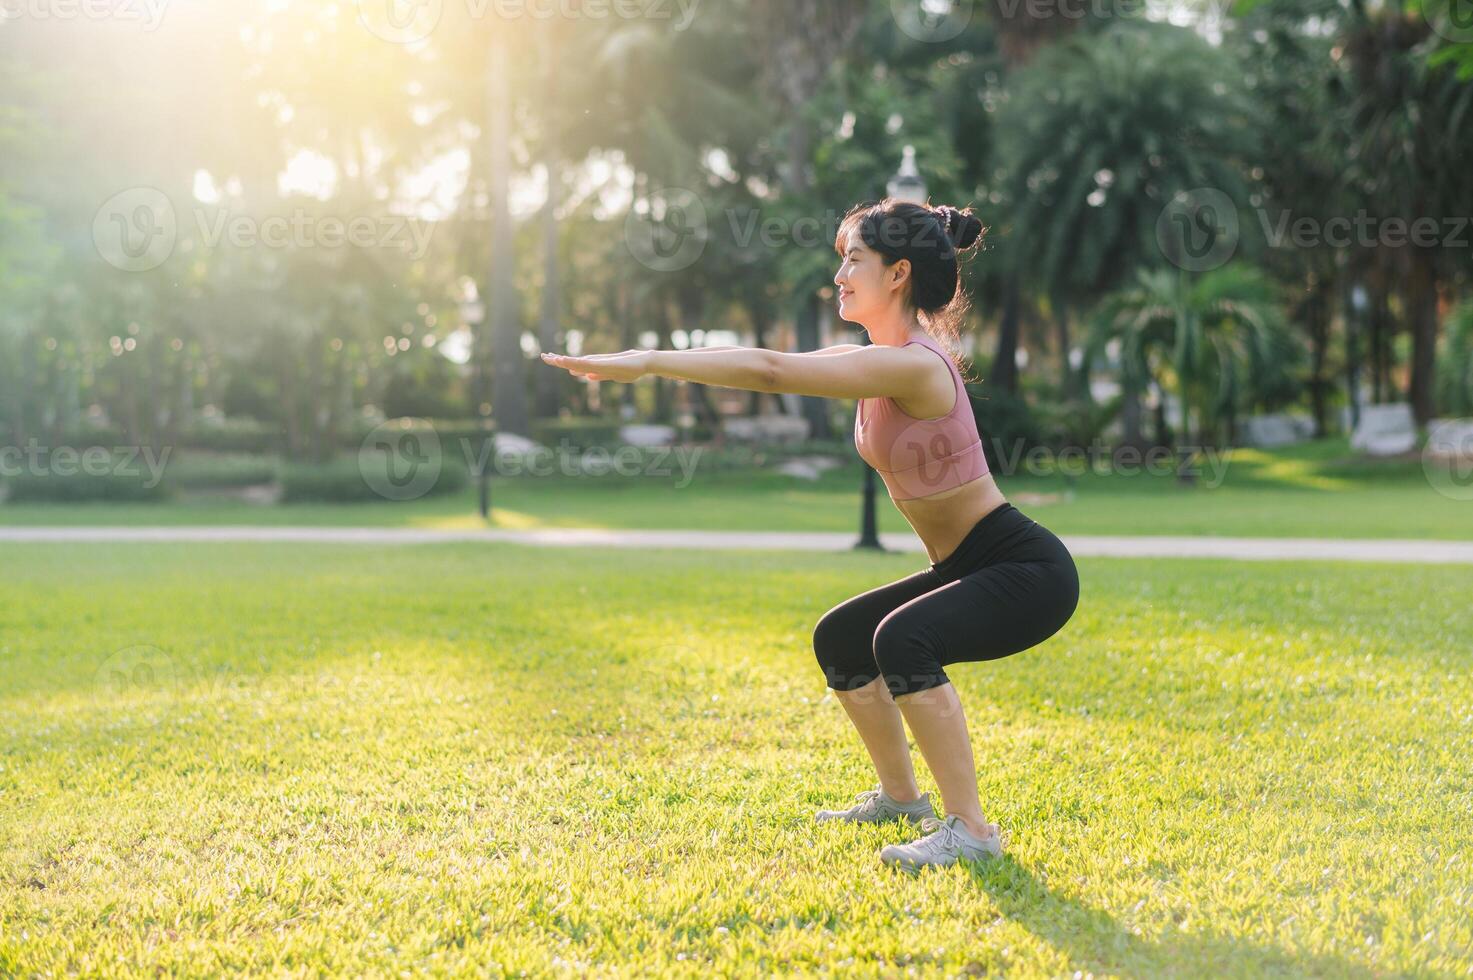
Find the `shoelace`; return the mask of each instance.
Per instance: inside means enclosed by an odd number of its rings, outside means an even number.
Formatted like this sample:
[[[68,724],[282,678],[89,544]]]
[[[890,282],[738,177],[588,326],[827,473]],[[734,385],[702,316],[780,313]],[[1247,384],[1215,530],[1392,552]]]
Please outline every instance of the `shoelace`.
[[[930,833],[923,841],[924,845],[930,850],[942,845],[949,848],[955,848],[959,846],[960,839],[954,829],[948,824],[938,818],[926,817],[922,820],[921,829]]]
[[[878,804],[879,790],[868,790],[857,793],[855,799],[859,801],[857,805],[854,809],[860,813],[866,813],[874,809]]]

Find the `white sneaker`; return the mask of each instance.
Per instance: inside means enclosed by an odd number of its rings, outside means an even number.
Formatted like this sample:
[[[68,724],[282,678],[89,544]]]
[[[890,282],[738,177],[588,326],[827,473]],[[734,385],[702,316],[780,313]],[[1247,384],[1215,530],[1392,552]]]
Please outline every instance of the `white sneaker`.
[[[959,816],[953,814],[946,817],[944,821],[931,817],[922,821],[921,827],[928,835],[910,843],[887,845],[879,851],[881,862],[908,870],[918,870],[924,866],[946,866],[961,860],[978,860],[999,855],[1003,849],[998,824],[989,824],[991,835],[981,840],[970,832]]]
[[[935,816],[929,792],[921,795],[917,800],[905,803],[896,801],[886,795],[880,786],[870,790],[864,791],[856,795],[857,803],[845,810],[819,810],[815,816],[817,823],[836,820],[857,823],[883,823],[904,818],[915,825]]]

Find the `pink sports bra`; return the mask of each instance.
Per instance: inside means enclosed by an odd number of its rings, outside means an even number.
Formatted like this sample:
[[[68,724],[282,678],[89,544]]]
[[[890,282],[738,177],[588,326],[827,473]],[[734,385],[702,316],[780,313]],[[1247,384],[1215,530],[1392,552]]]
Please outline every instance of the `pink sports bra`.
[[[950,357],[930,338],[922,335],[904,344],[922,343],[944,358],[955,382],[956,399],[950,414],[930,421],[909,416],[891,397],[859,398],[854,432],[855,444],[860,456],[880,474],[894,500],[913,499],[955,488],[989,473],[974,415],[961,375]]]

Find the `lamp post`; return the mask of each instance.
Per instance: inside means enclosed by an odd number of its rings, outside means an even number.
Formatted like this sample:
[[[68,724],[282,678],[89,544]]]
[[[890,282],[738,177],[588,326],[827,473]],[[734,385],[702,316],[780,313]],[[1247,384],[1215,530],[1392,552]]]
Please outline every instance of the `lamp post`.
[[[906,145],[903,151],[903,158],[898,171],[887,182],[887,193],[890,198],[914,204],[926,204],[928,188],[917,167],[914,146]],[[861,535],[853,548],[881,551],[885,550],[878,537],[876,507],[877,497],[876,474],[872,467],[865,463],[862,496]],[[861,340],[861,344],[870,344],[867,334]]]
[[[472,333],[471,352],[473,399],[481,433],[475,474],[478,488],[478,510],[483,521],[489,520],[491,507],[489,473],[495,445],[495,430],[486,367],[487,339],[479,328],[485,319],[485,305],[474,298],[464,297],[459,305],[462,323]]]

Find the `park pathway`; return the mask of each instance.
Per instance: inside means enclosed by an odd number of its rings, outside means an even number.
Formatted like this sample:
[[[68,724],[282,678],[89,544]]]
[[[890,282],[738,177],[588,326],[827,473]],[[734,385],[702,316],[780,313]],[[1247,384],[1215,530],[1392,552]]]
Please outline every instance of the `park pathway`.
[[[852,532],[786,532],[561,528],[460,530],[362,527],[204,526],[17,526],[0,528],[0,542],[106,543],[119,542],[301,542],[388,545],[406,545],[459,542],[503,542],[544,546],[646,548],[848,551],[857,539]],[[1213,558],[1236,560],[1317,560],[1473,564],[1473,542],[1394,539],[1346,539],[1180,536],[1113,536],[1060,534],[1061,539],[1076,557]],[[925,553],[920,540],[910,533],[883,533],[880,538],[886,550]]]

